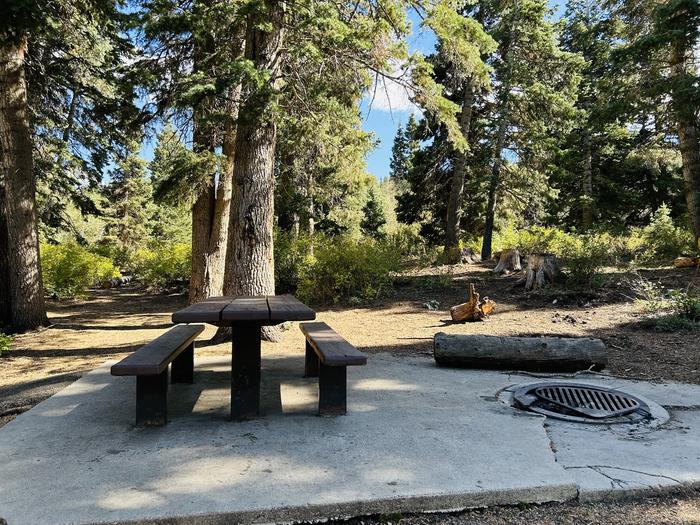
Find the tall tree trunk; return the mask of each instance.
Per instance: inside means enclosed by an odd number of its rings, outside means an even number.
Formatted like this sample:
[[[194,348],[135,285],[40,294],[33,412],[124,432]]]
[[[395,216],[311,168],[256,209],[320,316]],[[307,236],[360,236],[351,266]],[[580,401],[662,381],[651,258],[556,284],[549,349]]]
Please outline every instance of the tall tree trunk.
[[[502,156],[509,124],[510,100],[510,93],[512,84],[513,68],[513,52],[515,33],[515,27],[518,18],[519,6],[518,0],[515,0],[515,8],[508,39],[502,44],[502,51],[505,62],[505,77],[502,82],[499,113],[500,113],[491,177],[490,181],[481,255],[483,261],[490,259],[492,255],[492,245],[498,189],[500,182],[500,177],[503,161]]]
[[[584,231],[590,229],[593,223],[593,214],[592,163],[592,149],[590,132],[586,129],[583,136],[583,151],[582,190],[582,209],[581,224]]]
[[[445,247],[445,252],[448,253],[458,247],[460,235],[460,226],[462,214],[464,185],[467,167],[467,152],[457,152],[453,167],[452,180],[450,194],[447,206]],[[464,92],[461,106],[460,127],[463,136],[468,140],[471,125],[472,109],[474,101],[474,92],[471,79],[467,79],[464,84]]]
[[[0,35],[3,39],[0,45],[0,305],[0,324],[12,331],[24,331],[48,324],[45,307],[41,272],[35,203],[35,183],[33,171],[32,145],[27,102],[27,92],[24,71],[24,59],[27,47],[26,36],[15,42],[4,40],[6,35]]]
[[[241,107],[236,139],[236,154],[234,172],[234,186],[231,207],[228,248],[224,291],[225,295],[270,295],[275,294],[273,236],[274,206],[274,165],[277,129],[276,119],[270,107],[276,103],[276,93],[284,36],[285,2],[265,0],[258,11],[250,15],[246,35],[245,56],[254,63],[258,72],[268,72],[273,84],[260,87],[246,86],[245,99]],[[275,339],[276,331],[266,326],[262,334],[269,339]]]
[[[229,90],[227,104],[227,116],[223,134],[222,152],[225,158],[225,168],[217,182],[212,175],[212,181],[197,198],[192,208],[192,269],[189,291],[189,304],[199,302],[209,297],[223,295],[225,268],[231,205],[235,156],[236,127],[241,89],[239,85]],[[212,152],[216,149],[215,134],[212,125],[206,123],[211,102],[205,99],[196,110],[193,138],[194,147],[197,152]],[[243,40],[242,35],[240,41],[236,41],[233,47],[234,56],[241,56],[243,52]],[[213,47],[212,42],[204,42],[205,50],[210,51]]]
[[[240,87],[235,90],[229,110],[230,121],[225,125],[222,150],[225,160],[225,168],[220,177],[204,190],[194,203],[192,210],[192,274],[190,282],[189,303],[198,302],[212,296],[217,296],[223,293],[225,266],[231,205],[235,152],[236,120],[238,112],[238,102],[237,102]]]
[[[674,88],[672,94],[681,154],[685,193],[689,216],[692,226],[697,248],[700,250],[700,139],[698,135],[698,123],[695,114],[696,109],[687,99],[687,95],[678,87],[681,85],[680,78],[688,76],[687,51],[680,42],[673,45],[672,52],[672,58],[671,63],[673,76],[675,77]]]
[[[500,182],[500,174],[503,161],[502,156],[508,124],[506,114],[503,113],[498,128],[494,160],[489,187],[487,206],[481,255],[482,261],[490,259],[492,255],[492,245],[498,187]],[[503,110],[507,113],[507,103]]]

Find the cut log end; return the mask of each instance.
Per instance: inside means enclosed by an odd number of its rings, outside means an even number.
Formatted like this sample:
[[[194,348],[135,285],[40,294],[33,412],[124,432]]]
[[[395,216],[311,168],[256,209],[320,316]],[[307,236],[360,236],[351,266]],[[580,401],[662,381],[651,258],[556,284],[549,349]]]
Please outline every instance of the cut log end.
[[[674,267],[678,268],[695,267],[700,267],[700,257],[679,257],[674,259],[673,263]]]

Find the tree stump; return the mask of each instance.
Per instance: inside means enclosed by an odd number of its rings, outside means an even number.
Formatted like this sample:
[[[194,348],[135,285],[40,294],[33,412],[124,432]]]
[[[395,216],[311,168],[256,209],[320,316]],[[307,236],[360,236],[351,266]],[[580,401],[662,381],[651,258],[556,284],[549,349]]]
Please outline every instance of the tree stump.
[[[470,248],[461,248],[460,262],[464,264],[465,263],[472,264],[481,262],[481,258],[479,254],[477,254]]]
[[[469,289],[469,298],[467,302],[452,307],[450,310],[451,317],[453,321],[457,322],[482,320],[495,310],[496,303],[486,297],[481,301],[478,293],[476,293],[474,284],[470,282]]]
[[[527,264],[527,268],[525,276],[520,282],[525,282],[525,289],[529,291],[538,288],[543,288],[548,284],[557,282],[561,275],[561,270],[558,262],[555,256],[551,254],[538,253],[528,255]]]
[[[515,272],[517,271],[521,271],[522,269],[519,251],[516,249],[504,249],[500,254],[498,263],[493,272],[498,274]]]

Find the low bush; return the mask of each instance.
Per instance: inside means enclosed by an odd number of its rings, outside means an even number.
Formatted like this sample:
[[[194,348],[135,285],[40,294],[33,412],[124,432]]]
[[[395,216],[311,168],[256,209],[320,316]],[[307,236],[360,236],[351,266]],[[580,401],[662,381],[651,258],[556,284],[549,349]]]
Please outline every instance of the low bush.
[[[649,225],[639,230],[634,231],[633,236],[639,237],[640,245],[637,250],[637,258],[644,262],[657,262],[672,259],[686,253],[691,253],[695,251],[693,237],[689,230],[675,226],[670,215],[670,210],[666,205],[662,205],[653,216]]]
[[[590,234],[576,237],[561,248],[559,255],[564,263],[564,267],[568,272],[567,283],[573,286],[581,286],[589,288],[594,286],[596,275],[607,265],[615,262],[613,248],[608,234]]]
[[[131,260],[135,279],[152,289],[163,290],[179,283],[183,283],[189,279],[191,274],[191,248],[189,244],[181,243],[168,243],[155,245],[149,248],[143,248],[138,250],[132,255]]]
[[[435,250],[427,245],[421,236],[418,228],[414,226],[399,224],[395,232],[386,237],[386,244],[403,257],[424,258],[430,258],[435,255]]]
[[[637,294],[637,303],[641,310],[654,325],[658,331],[669,332],[684,330],[700,330],[700,296],[690,290],[672,290],[664,291],[660,284],[648,280],[638,275],[630,284]]]
[[[326,304],[330,303],[347,302],[355,304],[375,299],[391,282],[392,274],[400,268],[401,256],[391,242],[375,240],[367,238],[355,239],[348,236],[324,237],[314,236],[314,257],[299,277],[297,293],[301,299],[309,302]]]
[[[63,244],[43,244],[41,248],[41,259],[43,280],[45,289],[48,294],[59,299],[65,299],[84,296],[88,289],[112,278],[119,277],[120,273],[110,259],[94,253],[90,251],[85,247],[74,242],[68,242]]]
[[[9,352],[11,344],[13,340],[13,337],[0,332],[0,357]]]

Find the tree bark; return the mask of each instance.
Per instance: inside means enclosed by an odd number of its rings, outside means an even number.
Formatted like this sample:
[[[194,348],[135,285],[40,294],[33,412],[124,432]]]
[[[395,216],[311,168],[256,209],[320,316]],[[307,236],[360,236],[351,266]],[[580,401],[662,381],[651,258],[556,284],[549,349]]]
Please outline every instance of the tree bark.
[[[192,304],[213,296],[223,295],[225,268],[231,205],[235,156],[236,127],[241,89],[240,85],[231,89],[228,95],[226,123],[223,132],[222,152],[225,158],[225,167],[217,182],[212,175],[212,181],[197,198],[192,208],[192,269],[189,291],[189,303]],[[207,112],[210,108],[210,101],[205,99],[199,108],[195,109],[193,141],[196,152],[214,151],[216,147],[215,134],[211,126],[206,123]],[[243,43],[241,38],[241,43],[234,46],[234,54],[243,55]]]
[[[467,152],[456,152],[453,168],[451,188],[447,207],[445,249],[446,253],[454,252],[454,259],[459,260],[459,252],[455,250],[459,245],[461,217],[462,216],[464,183],[466,178],[467,162]],[[471,79],[467,79],[464,83],[464,90],[461,108],[460,121],[460,129],[464,137],[468,139],[471,126],[472,108],[474,101],[474,92]]]
[[[6,35],[2,35],[3,39],[0,45],[0,313],[0,325],[13,332],[25,331],[48,324],[45,307],[39,252],[35,196],[35,181],[33,171],[32,144],[27,103],[27,91],[24,70],[24,59],[27,48],[27,38],[23,37],[16,41],[5,40]]]
[[[532,254],[528,255],[527,264],[527,268],[524,279],[515,284],[525,283],[525,289],[528,291],[544,288],[548,283],[556,283],[559,279],[561,275],[559,264],[555,256],[551,254],[540,254]]]
[[[478,335],[446,334],[441,332],[434,336],[434,358],[440,366],[458,366],[474,368],[541,371],[577,371],[592,368],[599,370],[604,368],[607,363],[607,350],[602,340],[591,338],[534,337],[505,337]]]
[[[224,291],[225,295],[271,295],[275,294],[273,236],[274,206],[274,166],[277,126],[271,106],[276,103],[276,93],[284,35],[285,3],[271,0],[266,0],[258,12],[250,16],[247,27],[245,56],[254,63],[258,72],[268,72],[272,84],[257,88],[250,86],[240,111],[236,140],[236,154],[234,172],[234,185],[230,216],[229,237]],[[265,328],[263,335],[270,339],[275,339],[275,331]],[[269,25],[261,25],[262,20]]]
[[[696,108],[691,107],[684,92],[679,89],[679,77],[684,77],[688,75],[687,66],[687,56],[688,52],[681,43],[674,43],[672,50],[672,57],[671,64],[673,75],[677,80],[672,84],[676,86],[672,94],[682,160],[682,165],[685,193],[689,216],[697,247],[700,251],[700,139],[698,135],[698,125],[695,113]]]
[[[585,129],[583,139],[583,154],[582,193],[583,191],[581,225],[583,230],[589,230],[593,224],[593,200],[592,177],[592,152],[591,139],[589,131]]]

